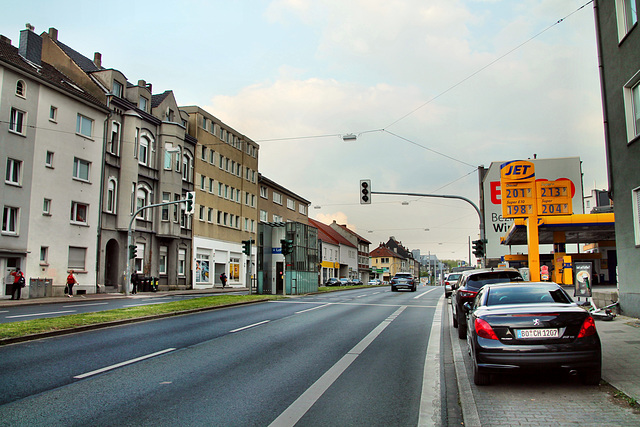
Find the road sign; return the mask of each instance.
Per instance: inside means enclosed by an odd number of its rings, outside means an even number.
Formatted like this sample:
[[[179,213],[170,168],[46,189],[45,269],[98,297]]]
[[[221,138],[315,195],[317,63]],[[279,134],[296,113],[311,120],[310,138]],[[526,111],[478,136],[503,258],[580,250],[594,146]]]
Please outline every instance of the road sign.
[[[548,215],[569,215],[573,213],[572,204],[572,198],[571,183],[566,180],[557,180],[555,181],[542,181],[536,182],[537,204],[537,215],[543,216]]]

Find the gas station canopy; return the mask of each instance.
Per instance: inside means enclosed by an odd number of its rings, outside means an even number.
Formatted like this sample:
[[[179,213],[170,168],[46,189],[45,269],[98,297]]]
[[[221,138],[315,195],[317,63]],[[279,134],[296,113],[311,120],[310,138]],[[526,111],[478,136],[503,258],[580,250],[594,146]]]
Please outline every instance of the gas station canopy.
[[[556,216],[538,217],[539,223],[538,229],[539,237],[539,244],[554,244],[554,232],[564,232],[565,238],[565,243],[594,243],[602,241],[611,241],[615,240],[614,213],[596,213],[594,214],[580,214],[561,216]],[[527,245],[527,229],[524,219],[517,218],[512,225],[501,243],[507,245]]]

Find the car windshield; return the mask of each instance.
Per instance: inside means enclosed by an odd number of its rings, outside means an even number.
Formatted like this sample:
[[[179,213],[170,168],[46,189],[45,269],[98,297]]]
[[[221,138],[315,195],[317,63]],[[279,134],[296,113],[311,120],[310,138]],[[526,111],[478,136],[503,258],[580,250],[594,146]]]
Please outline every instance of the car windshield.
[[[513,286],[502,286],[494,287],[488,290],[487,305],[521,304],[544,303],[572,303],[571,298],[562,289],[548,286],[539,286],[525,284]]]
[[[515,281],[521,281],[523,280],[521,276],[518,272],[514,271],[491,271],[493,272],[480,273],[472,276],[467,280],[466,287],[470,289],[477,290],[481,288],[486,284],[499,283],[503,283]]]

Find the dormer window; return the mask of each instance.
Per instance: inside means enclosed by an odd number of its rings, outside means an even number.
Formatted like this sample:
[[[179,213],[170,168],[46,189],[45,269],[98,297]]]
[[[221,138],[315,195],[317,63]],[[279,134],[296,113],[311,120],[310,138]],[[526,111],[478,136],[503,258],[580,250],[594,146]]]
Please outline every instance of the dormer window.
[[[16,95],[24,98],[25,96],[26,98],[26,85],[24,81],[22,80],[18,80],[16,84]]]
[[[148,102],[148,100],[144,97],[141,96],[139,102],[139,108],[143,111],[148,112],[148,106],[147,108]]]
[[[115,79],[113,82],[112,91],[113,95],[117,96],[118,97],[122,97],[123,95],[123,85],[118,82]]]

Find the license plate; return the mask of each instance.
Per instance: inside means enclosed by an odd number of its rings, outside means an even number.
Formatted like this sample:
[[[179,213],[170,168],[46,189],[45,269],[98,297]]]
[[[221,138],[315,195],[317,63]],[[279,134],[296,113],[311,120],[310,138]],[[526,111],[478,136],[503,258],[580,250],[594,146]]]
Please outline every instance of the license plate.
[[[559,333],[558,329],[522,329],[520,330],[516,330],[516,335],[517,339],[525,339],[546,338],[559,338]]]

